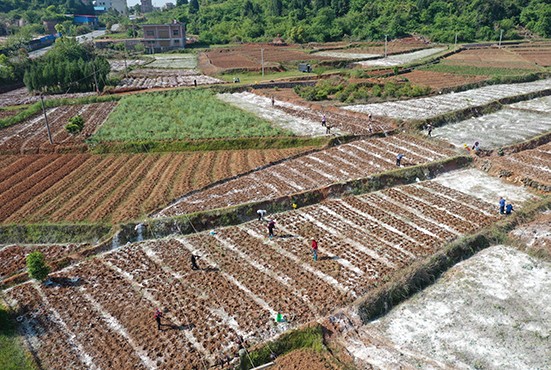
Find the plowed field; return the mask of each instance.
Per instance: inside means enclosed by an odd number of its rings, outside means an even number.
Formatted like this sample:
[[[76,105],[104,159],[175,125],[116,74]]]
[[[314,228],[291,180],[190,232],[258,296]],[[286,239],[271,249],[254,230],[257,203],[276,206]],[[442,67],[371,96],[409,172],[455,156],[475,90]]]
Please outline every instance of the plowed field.
[[[62,148],[68,148],[84,144],[84,139],[94,133],[98,127],[104,123],[110,113],[114,108],[116,104],[115,102],[81,105],[71,105],[55,107],[47,110],[48,121],[54,145],[49,144],[44,116],[39,114],[21,123],[0,130],[0,153],[5,154],[10,154],[51,153]],[[83,130],[79,134],[71,135],[65,130],[65,126],[69,123],[69,119],[77,115],[81,115],[85,122]]]
[[[278,197],[323,187],[333,183],[366,177],[372,174],[383,172],[396,168],[395,158],[398,153],[406,154],[402,165],[411,165],[440,160],[454,155],[454,151],[440,147],[434,144],[409,136],[396,135],[380,139],[363,140],[341,145],[328,150],[303,156],[227,182],[204,191],[183,197],[175,204],[158,213],[158,217],[171,216],[205,210],[219,208],[251,202],[273,199]]]
[[[489,78],[486,76],[460,75],[459,74],[447,73],[419,70],[414,70],[414,71],[401,75],[401,77],[406,78],[414,85],[428,86],[434,90],[437,90],[462,86],[473,83],[484,81]]]
[[[504,178],[515,183],[519,183],[534,187],[542,191],[551,192],[551,142],[534,149],[523,151],[504,157],[497,157],[492,160],[492,165],[490,169],[490,173]]]
[[[138,218],[192,190],[200,188],[214,182],[255,168],[306,150],[302,149],[223,151],[170,154],[112,155],[103,156],[86,154],[7,156],[0,156],[0,222],[9,223],[21,222],[104,221],[116,222]]]
[[[29,282],[6,291],[8,301],[20,315],[18,319],[30,345],[45,367],[100,368],[124,369],[129,368],[205,368],[236,356],[240,336],[248,346],[272,337],[282,331],[324,316],[351,302],[417,259],[431,255],[448,241],[492,223],[499,217],[494,206],[472,196],[430,181],[361,196],[329,201],[322,204],[280,214],[277,221],[276,236],[271,239],[266,238],[266,225],[259,221],[217,230],[215,234],[202,233],[176,239],[153,240],[127,246],[54,274],[52,287]],[[313,261],[309,243],[313,236],[319,241],[320,260]],[[164,311],[161,330],[157,330],[152,311],[157,307]],[[200,255],[199,270],[191,270],[189,263],[192,253]],[[279,311],[288,322],[276,324],[273,319]]]
[[[508,49],[489,48],[487,49],[475,49],[465,50],[450,56],[444,60],[444,63],[452,65],[470,66],[479,67],[508,68],[515,69],[531,69],[535,70],[539,67],[533,62],[528,60]]]

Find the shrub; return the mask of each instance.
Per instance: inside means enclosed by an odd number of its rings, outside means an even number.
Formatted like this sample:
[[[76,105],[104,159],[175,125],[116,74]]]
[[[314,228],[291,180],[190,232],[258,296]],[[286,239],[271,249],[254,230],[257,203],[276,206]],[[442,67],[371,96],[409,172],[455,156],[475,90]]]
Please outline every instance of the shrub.
[[[26,261],[29,276],[34,279],[40,281],[44,281],[48,275],[50,271],[49,266],[45,263],[45,258],[42,252],[38,251],[34,251],[27,256]]]
[[[69,122],[65,127],[68,133],[72,134],[76,134],[80,132],[81,132],[84,127],[84,120],[80,114],[69,119]]]

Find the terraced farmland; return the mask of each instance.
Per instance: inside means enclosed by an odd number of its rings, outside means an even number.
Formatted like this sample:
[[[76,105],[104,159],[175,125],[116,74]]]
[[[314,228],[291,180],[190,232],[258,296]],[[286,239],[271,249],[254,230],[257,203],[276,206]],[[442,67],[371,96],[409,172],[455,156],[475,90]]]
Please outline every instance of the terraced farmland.
[[[402,164],[406,166],[440,160],[454,155],[454,151],[405,135],[397,135],[379,139],[361,140],[335,147],[331,149],[297,158],[216,186],[206,190],[182,197],[177,202],[158,213],[155,217],[164,217],[270,199],[327,186],[333,183],[366,177],[373,174],[388,171],[396,168],[395,158],[398,153],[406,154]]]
[[[492,85],[466,91],[403,101],[369,104],[348,106],[343,108],[350,110],[365,113],[370,113],[376,116],[385,116],[398,119],[425,119],[463,109],[476,107],[487,104],[493,101],[504,98],[517,96],[529,93],[547,91],[551,90],[551,79],[546,79],[528,83]]]
[[[0,222],[7,223],[27,222],[100,221],[118,222],[138,218],[190,191],[207,185],[213,182],[251,170],[259,166],[299,153],[307,148],[267,150],[220,151],[166,154],[110,155],[68,154],[13,156],[0,156]]]
[[[380,67],[399,66],[408,64],[418,60],[437,54],[446,50],[446,48],[441,48],[437,48],[425,49],[407,53],[387,56],[386,58],[372,59],[367,60],[354,63],[364,67]]]
[[[351,302],[418,258],[429,256],[450,240],[490,224],[500,217],[493,205],[472,196],[444,186],[433,180],[360,196],[334,200],[278,215],[276,233],[273,239],[266,238],[265,222],[256,221],[207,233],[132,244],[54,274],[51,287],[28,282],[5,291],[7,300],[17,311],[29,344],[46,367],[57,368],[63,364],[72,368],[142,368],[207,367],[235,357],[241,336],[250,345],[269,338],[282,331],[323,316]],[[162,330],[158,333],[152,316],[155,306],[165,311]],[[318,238],[321,258],[316,262],[312,260],[309,243],[312,237]],[[203,256],[199,261],[201,270],[195,271],[189,267],[191,253]],[[288,319],[286,323],[276,324],[273,319],[278,311]],[[450,204],[461,205],[451,209]]]
[[[81,105],[71,105],[55,107],[47,110],[48,121],[54,145],[49,143],[44,116],[39,114],[21,123],[0,130],[0,153],[5,154],[22,154],[51,153],[61,148],[66,149],[78,146],[84,146],[84,142],[85,138],[93,134],[105,121],[116,105],[115,101],[107,103],[100,103]],[[79,134],[71,135],[65,130],[65,126],[69,123],[69,119],[80,114],[84,120],[84,128]]]

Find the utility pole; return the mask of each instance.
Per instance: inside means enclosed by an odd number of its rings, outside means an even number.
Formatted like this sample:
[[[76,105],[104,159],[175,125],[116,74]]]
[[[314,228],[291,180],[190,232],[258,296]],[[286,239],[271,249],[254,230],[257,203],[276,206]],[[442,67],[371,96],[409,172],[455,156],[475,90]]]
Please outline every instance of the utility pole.
[[[454,49],[458,48],[457,47],[457,44],[458,34],[456,31],[455,38]]]
[[[264,50],[265,49],[261,48],[261,61],[262,77],[264,77]]]
[[[48,137],[50,144],[54,144],[51,133],[45,108],[44,101],[42,93],[40,96],[43,113],[45,120],[45,121],[47,132]]]
[[[501,29],[500,32],[499,47],[500,49],[501,47],[503,32],[505,30]]]
[[[99,96],[100,94],[99,87],[96,74],[95,66],[93,60],[92,62],[93,72],[94,82],[95,80],[96,91]]]
[[[385,41],[384,54],[384,58],[387,58],[387,47],[388,35],[385,34]]]
[[[126,45],[126,43],[124,43],[124,54],[125,72],[125,78],[128,78],[128,68],[127,64],[128,52]]]

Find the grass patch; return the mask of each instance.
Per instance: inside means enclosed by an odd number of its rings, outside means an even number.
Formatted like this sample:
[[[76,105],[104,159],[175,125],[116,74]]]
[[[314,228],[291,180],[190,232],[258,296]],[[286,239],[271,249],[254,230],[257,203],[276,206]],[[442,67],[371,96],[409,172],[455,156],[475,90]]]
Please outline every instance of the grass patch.
[[[119,153],[143,153],[166,152],[201,151],[226,150],[265,149],[276,149],[297,148],[301,147],[308,148],[320,148],[328,144],[329,140],[325,137],[312,138],[296,137],[274,137],[264,138],[244,138],[224,139],[169,141],[154,141],[150,140],[122,142],[105,142],[93,145],[90,150],[96,154]]]
[[[267,121],[261,119],[252,114],[236,108],[217,99],[214,92],[204,89],[199,89],[128,96],[121,99],[115,110],[111,113],[107,121],[92,138],[92,142],[119,141],[183,140],[194,139],[290,136],[294,136],[291,132],[274,127]]]
[[[271,361],[270,355],[273,353],[278,356],[286,354],[294,350],[305,348],[310,348],[317,352],[321,352],[326,350],[323,340],[323,330],[320,324],[299,330],[295,330],[285,334],[280,337],[275,341],[269,342],[260,348],[249,353],[250,357],[244,356],[241,360],[239,370],[248,370],[254,367],[267,363]],[[251,360],[254,365],[251,364]]]
[[[22,346],[17,333],[14,320],[7,308],[0,304],[0,369],[7,370],[30,370],[35,369],[30,356]]]
[[[0,225],[0,244],[16,244],[20,243],[29,244],[47,244],[70,243],[96,243],[111,231],[111,226],[98,224],[48,224],[30,224],[26,225],[20,224]]]
[[[482,67],[463,65],[453,65],[443,62],[419,68],[418,69],[436,72],[457,74],[462,75],[491,76],[513,76],[534,73],[534,70],[488,67]]]

